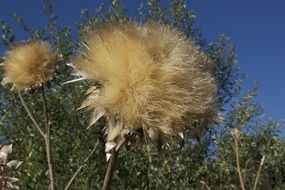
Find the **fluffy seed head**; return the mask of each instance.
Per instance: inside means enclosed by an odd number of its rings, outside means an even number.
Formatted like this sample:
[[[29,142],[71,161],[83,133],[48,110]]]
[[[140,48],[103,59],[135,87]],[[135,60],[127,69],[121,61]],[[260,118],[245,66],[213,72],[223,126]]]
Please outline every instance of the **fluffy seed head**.
[[[54,56],[48,43],[43,41],[27,41],[29,42],[24,42],[16,46],[9,51],[5,55],[4,68],[6,77],[4,78],[3,83],[12,83],[13,86],[12,89],[23,90],[45,82],[50,79],[54,71],[55,66],[53,62]]]
[[[79,57],[73,61],[78,74],[91,80],[97,82],[98,85],[92,86],[87,93],[88,95],[81,107],[87,107],[94,110],[91,120],[91,126],[103,115],[107,116],[108,125],[106,129],[107,139],[111,145],[114,141],[119,145],[122,138],[122,133],[133,133],[137,134],[142,131],[146,132],[150,137],[155,139],[181,135],[186,129],[194,134],[199,133],[212,126],[217,120],[217,105],[216,100],[217,86],[209,68],[210,63],[207,57],[196,47],[192,41],[188,39],[181,33],[171,27],[155,23],[151,23],[140,26],[133,23],[120,23],[102,27],[86,36],[83,49]]]

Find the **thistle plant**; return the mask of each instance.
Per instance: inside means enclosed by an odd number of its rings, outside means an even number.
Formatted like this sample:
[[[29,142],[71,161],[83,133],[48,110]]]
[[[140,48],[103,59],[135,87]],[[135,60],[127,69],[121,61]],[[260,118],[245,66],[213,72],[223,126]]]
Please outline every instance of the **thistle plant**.
[[[186,0],[173,0],[166,6],[156,0],[147,0],[140,5],[138,18],[128,14],[120,0],[111,0],[110,4],[103,2],[91,13],[86,9],[82,10],[82,19],[79,23],[80,39],[78,54],[73,56],[74,46],[78,42],[73,37],[73,25],[69,27],[59,26],[53,7],[48,0],[44,0],[44,12],[48,17],[46,28],[32,28],[20,17],[13,15],[31,40],[17,44],[14,32],[4,21],[0,21],[2,34],[0,42],[10,49],[1,60],[1,75],[4,79],[3,83],[14,91],[1,90],[1,132],[6,138],[21,143],[21,149],[16,153],[29,162],[20,173],[22,189],[99,189],[103,182],[103,189],[109,189],[113,173],[117,176],[112,182],[115,189],[230,189],[242,186],[246,189],[252,185],[252,176],[256,177],[253,189],[260,187],[271,189],[284,187],[284,158],[284,142],[275,141],[270,135],[264,140],[251,136],[247,142],[242,127],[237,135],[222,138],[218,135],[225,136],[224,129],[230,126],[248,126],[249,118],[257,116],[255,105],[242,103],[235,113],[227,109],[225,114],[226,120],[218,129],[210,129],[209,133],[203,135],[206,130],[212,127],[222,119],[218,115],[219,108],[226,104],[235,105],[234,98],[238,96],[242,79],[237,67],[234,47],[226,36],[222,35],[217,42],[209,44],[199,31],[193,27],[194,12],[186,7]],[[283,176],[272,180],[276,187],[265,186],[267,178],[271,182],[271,176]],[[80,77],[72,80],[72,71],[68,66],[72,61],[76,75]],[[79,107],[91,112],[89,125],[86,112],[75,110]],[[62,86],[62,82],[83,81],[85,82]],[[124,145],[131,149],[118,156]],[[153,150],[152,143],[163,148],[159,151]],[[19,101],[15,94],[16,90],[24,109],[18,107]],[[200,144],[192,141],[193,137],[200,137]],[[9,182],[14,185],[17,179],[12,178]],[[260,157],[259,152],[266,156],[266,161]],[[38,136],[29,128],[32,124]],[[235,142],[234,151],[231,143],[234,137]],[[104,166],[106,154],[108,167]],[[88,131],[83,126],[93,127]],[[252,167],[260,163],[259,169]],[[245,165],[245,158],[251,159]],[[46,92],[51,96],[47,101]],[[278,156],[274,153],[277,146]],[[263,148],[267,142],[269,148]],[[186,146],[179,146],[184,141]],[[29,117],[23,114],[23,109]],[[85,173],[79,176],[83,169]],[[48,42],[34,39],[48,40]],[[133,20],[138,22],[127,22]]]
[[[148,23],[141,25],[130,22],[118,22],[104,25],[86,35],[80,55],[73,62],[79,76],[95,83],[87,92],[87,97],[79,108],[87,108],[93,110],[89,127],[95,124],[101,117],[106,116],[107,122],[104,132],[106,136],[106,150],[107,161],[111,158],[107,172],[103,189],[108,189],[108,184],[113,171],[113,166],[116,155],[122,144],[131,142],[135,139],[140,139],[146,142],[148,137],[159,144],[173,138],[183,138],[185,133],[194,136],[198,136],[221,120],[218,116],[219,107],[217,101],[217,85],[211,73],[211,62],[193,42],[176,29],[169,26],[156,23]]]
[[[87,34],[79,55],[73,61],[77,75],[94,83],[87,92],[87,97],[83,102],[80,108],[87,108],[93,111],[89,127],[96,123],[101,117],[105,117],[107,121],[106,127],[102,130],[106,135],[105,149],[108,165],[102,189],[108,189],[111,180],[119,149],[124,144],[134,142],[138,139],[147,143],[148,139],[160,145],[171,139],[184,139],[184,135],[198,136],[221,120],[218,116],[219,108],[217,94],[217,85],[211,71],[211,62],[203,52],[189,39],[176,29],[169,26],[156,23],[148,23],[141,25],[131,22],[119,22],[107,24]],[[51,190],[56,189],[52,159],[50,122],[45,94],[44,85],[51,78],[55,68],[55,56],[47,42],[39,41],[30,41],[19,44],[5,55],[4,68],[5,73],[4,84],[12,82],[12,89],[17,90],[22,104],[35,127],[44,139]],[[26,104],[20,91],[41,87],[43,103],[44,126],[40,126]]]
[[[52,76],[55,69],[54,59],[55,57],[48,42],[42,41],[38,41],[30,40],[32,41],[23,42],[17,45],[5,54],[4,61],[3,66],[4,64],[5,77],[2,82],[4,84],[8,83],[12,83],[12,90],[17,90],[21,102],[33,124],[43,138],[45,143],[46,155],[48,166],[48,170],[50,182],[50,188],[53,190],[55,189],[54,175],[52,160],[51,140],[50,123],[48,115],[46,98],[45,93],[44,87],[44,83],[51,79]],[[36,120],[26,104],[24,99],[21,93],[23,90],[27,91],[32,88],[38,88],[40,86],[43,103],[44,127],[40,126]]]

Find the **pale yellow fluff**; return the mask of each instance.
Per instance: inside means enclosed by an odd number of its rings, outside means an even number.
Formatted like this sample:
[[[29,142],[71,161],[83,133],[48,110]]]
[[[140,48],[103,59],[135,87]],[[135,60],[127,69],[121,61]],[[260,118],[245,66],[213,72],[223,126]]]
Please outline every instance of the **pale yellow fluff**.
[[[134,23],[122,23],[106,25],[92,32],[86,36],[81,54],[73,61],[78,74],[98,83],[89,89],[87,99],[83,102],[82,107],[87,107],[94,110],[91,120],[91,125],[95,123],[101,116],[107,116],[108,123],[106,132],[108,135],[108,141],[120,142],[123,137],[121,133],[131,133],[138,134],[143,131],[153,139],[171,137],[181,135],[186,129],[194,134],[199,133],[205,129],[211,127],[217,120],[217,86],[213,77],[208,68],[210,64],[208,59],[194,44],[191,40],[186,38],[182,33],[168,26],[155,23],[151,23],[140,26]]]
[[[45,82],[50,79],[54,71],[55,66],[53,62],[54,56],[48,43],[43,41],[27,41],[29,42],[24,42],[14,47],[9,51],[5,55],[4,67],[5,73],[5,77],[3,81],[5,83],[12,83],[13,86],[12,89],[23,90]]]

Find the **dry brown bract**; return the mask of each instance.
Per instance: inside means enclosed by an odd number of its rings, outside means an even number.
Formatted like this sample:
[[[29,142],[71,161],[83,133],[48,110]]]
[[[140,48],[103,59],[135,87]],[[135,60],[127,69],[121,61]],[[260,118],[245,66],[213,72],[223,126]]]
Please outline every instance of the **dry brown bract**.
[[[48,43],[43,41],[30,41],[28,42],[24,42],[20,44],[15,47],[10,51],[6,53],[4,62],[5,78],[3,79],[3,83],[12,83],[12,89],[22,90],[38,85],[47,81],[51,78],[55,67],[53,61],[54,56]]]
[[[211,65],[207,57],[188,39],[180,32],[168,26],[152,23],[141,26],[131,23],[120,23],[102,27],[86,36],[83,49],[79,57],[73,61],[79,75],[97,82],[101,86],[93,86],[87,91],[88,96],[81,106],[94,110],[90,125],[94,124],[101,116],[107,116],[108,125],[105,130],[107,137],[107,152],[116,145],[117,149],[124,140],[126,134],[132,133],[137,134],[144,133],[153,139],[163,140],[167,137],[180,136],[186,130],[198,134],[210,127],[218,120],[217,113],[217,86],[210,70]]]

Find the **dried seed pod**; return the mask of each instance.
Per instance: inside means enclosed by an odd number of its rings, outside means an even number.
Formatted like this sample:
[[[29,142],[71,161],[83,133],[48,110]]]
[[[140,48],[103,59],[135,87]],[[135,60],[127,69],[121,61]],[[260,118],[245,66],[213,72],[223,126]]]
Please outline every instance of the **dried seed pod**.
[[[108,124],[105,131],[107,135],[107,144],[118,143],[127,136],[122,132],[137,133],[143,131],[152,138],[161,141],[174,136],[181,137],[183,132],[187,130],[194,134],[202,132],[218,121],[217,87],[209,68],[211,64],[208,58],[194,44],[191,40],[175,29],[168,26],[155,23],[149,23],[141,26],[128,22],[104,26],[92,32],[86,36],[81,53],[73,62],[78,75],[97,82],[100,86],[91,87],[84,102],[82,103],[81,108],[86,107],[93,110],[93,114],[91,118],[91,126],[102,116],[107,116]]]
[[[46,42],[42,41],[27,41],[29,42],[24,42],[14,47],[9,51],[5,55],[4,67],[5,73],[5,78],[3,79],[3,83],[12,83],[12,89],[20,90],[24,90],[32,87],[37,86],[47,81],[51,78],[55,68],[55,66],[53,62],[54,58],[50,45]]]

